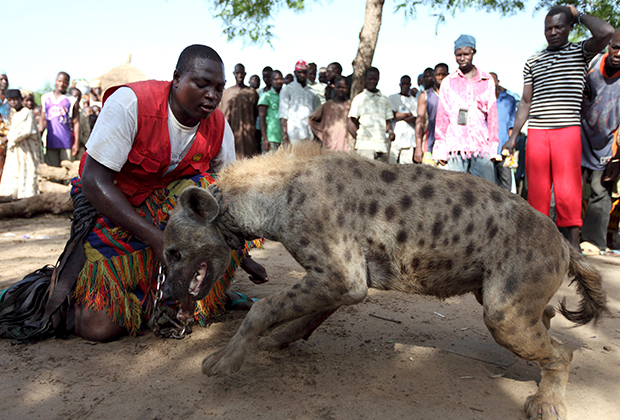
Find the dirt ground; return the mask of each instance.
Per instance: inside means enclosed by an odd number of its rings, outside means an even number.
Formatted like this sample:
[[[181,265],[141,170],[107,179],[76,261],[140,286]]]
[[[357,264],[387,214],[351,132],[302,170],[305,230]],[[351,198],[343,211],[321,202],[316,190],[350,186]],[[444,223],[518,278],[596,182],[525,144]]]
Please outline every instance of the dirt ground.
[[[33,345],[16,345],[9,340],[0,340],[0,417],[8,419],[122,419],[445,419],[522,419],[525,397],[535,392],[540,376],[538,366],[518,359],[494,343],[482,321],[481,308],[471,295],[441,301],[419,296],[372,290],[362,304],[340,309],[308,340],[274,353],[254,348],[238,374],[224,378],[209,378],[200,374],[201,361],[206,355],[224,346],[239,326],[245,314],[237,311],[221,317],[205,328],[198,327],[184,340],[163,340],[150,334],[99,345],[76,337],[63,340],[50,340]],[[566,397],[570,419],[620,419],[618,383],[620,376],[620,258],[589,257],[604,276],[611,311],[598,325],[575,328],[559,315],[552,320],[552,334],[575,350]],[[66,216],[41,216],[31,219],[0,220],[0,288],[5,288],[39,266],[54,263],[68,236],[69,222]],[[271,279],[266,285],[254,285],[240,272],[232,288],[254,297],[265,297],[303,276],[303,270],[278,243],[266,242],[265,249],[252,255],[267,268]],[[575,289],[564,284],[554,301],[566,295],[573,305],[577,303]]]

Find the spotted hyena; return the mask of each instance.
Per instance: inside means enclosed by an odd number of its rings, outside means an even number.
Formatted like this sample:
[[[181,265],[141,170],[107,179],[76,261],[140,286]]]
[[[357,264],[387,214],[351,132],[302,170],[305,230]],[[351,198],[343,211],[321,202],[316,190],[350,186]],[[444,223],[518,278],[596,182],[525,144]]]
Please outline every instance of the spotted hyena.
[[[598,318],[607,306],[599,274],[569,245],[549,218],[534,210],[523,199],[479,178],[420,165],[389,165],[343,153],[330,153],[310,145],[238,162],[222,173],[215,189],[188,188],[180,197],[180,205],[165,230],[165,252],[168,271],[167,290],[175,300],[203,298],[228,265],[230,251],[222,233],[222,214],[239,227],[242,238],[262,237],[281,242],[308,273],[286,290],[256,302],[227,346],[203,360],[202,369],[205,374],[223,376],[239,371],[253,342],[274,325],[289,324],[262,339],[279,348],[306,338],[339,307],[361,302],[371,288],[436,296],[440,299],[472,292],[483,307],[485,323],[497,343],[526,360],[538,361],[543,372],[538,392],[527,398],[525,409],[529,418],[567,418],[564,397],[572,351],[549,336],[547,329],[554,310],[547,304],[567,276],[575,279],[582,303],[578,311],[568,311],[562,301],[560,312],[570,320],[582,325]]]

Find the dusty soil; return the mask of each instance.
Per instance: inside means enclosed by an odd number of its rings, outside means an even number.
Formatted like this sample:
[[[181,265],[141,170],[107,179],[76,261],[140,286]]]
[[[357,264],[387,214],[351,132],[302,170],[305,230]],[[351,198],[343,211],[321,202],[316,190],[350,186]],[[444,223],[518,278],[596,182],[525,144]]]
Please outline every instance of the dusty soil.
[[[522,419],[524,398],[535,392],[540,376],[538,366],[516,358],[495,344],[482,322],[481,308],[471,295],[442,301],[394,292],[371,291],[364,303],[339,310],[306,342],[297,343],[277,353],[253,348],[239,374],[224,378],[208,378],[199,372],[203,357],[227,344],[246,313],[234,312],[221,317],[205,328],[196,327],[193,334],[184,340],[163,340],[150,334],[100,345],[75,337],[64,340],[50,340],[33,345],[15,345],[9,340],[0,340],[0,411],[2,418],[91,419],[127,418],[132,419],[256,419]],[[618,382],[620,375],[620,258],[590,257],[604,277],[611,311],[598,326],[574,327],[558,315],[552,321],[552,334],[575,350],[566,397],[571,419],[619,419]],[[31,219],[0,220],[0,289],[11,284],[33,269],[55,262],[68,235],[69,223],[66,217],[42,216]],[[265,250],[254,252],[254,257],[268,269],[272,281],[258,287],[239,274],[233,288],[255,297],[264,297],[301,278],[305,273],[279,244],[267,242]],[[566,296],[575,304],[575,290],[564,285],[554,300]]]

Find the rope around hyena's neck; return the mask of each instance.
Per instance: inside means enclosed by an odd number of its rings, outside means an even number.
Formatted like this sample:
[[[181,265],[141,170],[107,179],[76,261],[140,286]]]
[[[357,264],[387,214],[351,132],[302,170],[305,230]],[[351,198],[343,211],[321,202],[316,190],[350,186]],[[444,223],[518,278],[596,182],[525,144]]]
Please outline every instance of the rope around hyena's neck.
[[[222,192],[217,185],[214,183],[208,186],[208,190],[214,197],[218,203],[219,209],[219,213],[214,222],[221,232],[222,233],[227,244],[232,249],[238,249],[245,245],[245,238],[240,227],[232,215],[230,214],[228,202],[224,200]]]

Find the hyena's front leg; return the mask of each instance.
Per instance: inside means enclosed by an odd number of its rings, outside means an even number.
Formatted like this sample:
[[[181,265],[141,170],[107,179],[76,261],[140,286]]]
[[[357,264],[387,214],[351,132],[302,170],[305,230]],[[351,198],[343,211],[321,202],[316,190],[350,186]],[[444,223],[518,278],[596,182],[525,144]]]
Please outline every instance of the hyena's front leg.
[[[226,347],[205,358],[202,364],[202,372],[209,376],[224,376],[234,373],[239,370],[247,355],[250,346],[257,338],[271,327],[316,313],[326,313],[343,305],[356,303],[362,300],[367,294],[367,290],[363,257],[360,251],[360,260],[354,264],[349,259],[343,269],[320,268],[309,271],[299,283],[275,295],[260,300],[253,305],[237,332]],[[336,264],[331,267],[343,267],[343,264]]]

